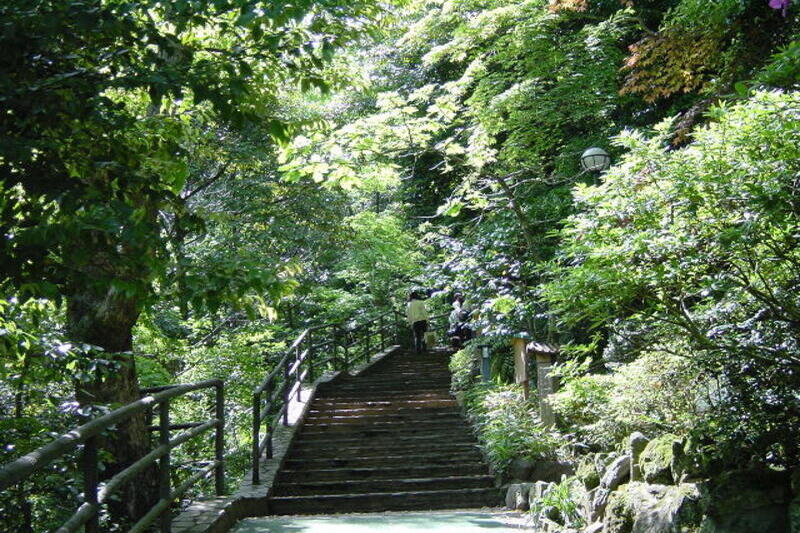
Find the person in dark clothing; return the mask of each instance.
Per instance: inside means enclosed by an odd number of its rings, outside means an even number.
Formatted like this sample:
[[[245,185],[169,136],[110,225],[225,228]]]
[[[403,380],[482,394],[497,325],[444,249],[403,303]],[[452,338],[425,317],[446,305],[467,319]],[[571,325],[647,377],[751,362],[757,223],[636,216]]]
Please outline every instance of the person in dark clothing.
[[[453,305],[453,310],[450,314],[448,336],[450,338],[451,346],[456,349],[463,347],[464,343],[473,337],[473,333],[469,323],[471,313],[465,306],[465,301],[464,296],[460,293],[456,293],[454,297]]]

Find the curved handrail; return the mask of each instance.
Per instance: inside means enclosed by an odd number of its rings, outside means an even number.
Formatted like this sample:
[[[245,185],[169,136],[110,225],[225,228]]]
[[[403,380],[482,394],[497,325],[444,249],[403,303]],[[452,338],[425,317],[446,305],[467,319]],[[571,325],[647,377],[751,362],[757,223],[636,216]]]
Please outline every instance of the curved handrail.
[[[98,435],[106,429],[164,401],[199,389],[206,388],[222,384],[222,380],[209,380],[199,383],[179,385],[155,394],[147,396],[82,425],[62,435],[53,441],[11,462],[0,466],[0,491],[23,480],[37,470],[45,466],[54,460],[72,451],[91,437]]]
[[[252,399],[252,483],[259,483],[260,459],[265,452],[268,459],[272,457],[272,438],[276,427],[281,421],[284,426],[288,425],[288,407],[292,396],[296,395],[299,401],[302,383],[315,377],[315,372],[322,365],[327,365],[337,371],[347,371],[353,363],[367,359],[371,354],[373,339],[377,342],[376,346],[383,350],[392,330],[398,329],[386,318],[396,312],[389,310],[351,327],[343,323],[332,323],[305,329],[301,332],[258,386],[254,388]],[[315,352],[323,347],[332,353],[329,357],[315,361]],[[320,342],[316,337],[326,331],[330,335]],[[266,421],[267,425],[265,436],[261,439],[261,429]],[[350,353],[360,347],[361,353]]]
[[[146,396],[76,427],[45,445],[15,460],[0,466],[0,491],[24,481],[50,463],[75,451],[83,444],[81,462],[84,473],[84,501],[73,515],[58,529],[56,533],[73,533],[83,528],[86,533],[99,533],[99,518],[101,506],[123,485],[130,482],[140,473],[158,462],[159,474],[159,499],[130,531],[143,531],[151,524],[160,519],[161,531],[170,531],[170,503],[185,493],[190,487],[214,472],[216,493],[224,494],[224,383],[220,378],[196,383],[167,385],[140,389]],[[329,323],[307,328],[297,336],[262,382],[253,392],[253,481],[257,484],[259,460],[265,451],[270,458],[272,453],[272,435],[278,423],[288,424],[288,406],[291,397],[296,394],[299,400],[302,383],[313,379],[316,372],[326,369],[346,371],[355,363],[368,359],[374,353],[373,348],[385,349],[388,341],[396,336],[402,316],[392,309],[357,324]],[[159,424],[148,429],[159,432],[159,440],[150,451],[100,486],[98,476],[98,460],[99,436],[113,426],[144,412],[159,410]],[[215,459],[176,488],[171,487],[171,450],[191,439],[211,430],[215,430]],[[213,419],[198,422],[170,424],[169,408],[171,400],[197,390],[213,388],[216,392],[215,415]],[[260,428],[266,422],[268,426],[265,438],[260,440]],[[316,351],[328,351],[327,357],[315,358]],[[171,430],[183,431],[170,439]]]
[[[133,530],[143,530],[158,518],[162,518],[162,531],[169,530],[169,506],[172,501],[213,470],[216,474],[216,491],[220,496],[224,491],[224,381],[217,379],[195,383],[165,386],[146,390],[158,390],[151,394],[74,428],[51,442],[13,461],[0,466],[0,491],[24,481],[38,470],[84,445],[83,460],[85,481],[84,502],[72,516],[58,529],[56,533],[73,533],[85,526],[86,533],[99,532],[98,518],[101,505],[117,490],[147,468],[159,461],[160,477],[160,499],[148,513],[135,525]],[[159,445],[107,481],[103,489],[99,488],[97,469],[98,446],[97,438],[103,431],[155,406],[159,406]],[[193,476],[173,491],[170,484],[171,465],[169,459],[171,450],[191,439],[215,428],[215,459],[205,471],[205,476]],[[216,393],[215,417],[207,421],[191,424],[191,428],[170,439],[169,407],[170,401],[195,390],[214,388]]]

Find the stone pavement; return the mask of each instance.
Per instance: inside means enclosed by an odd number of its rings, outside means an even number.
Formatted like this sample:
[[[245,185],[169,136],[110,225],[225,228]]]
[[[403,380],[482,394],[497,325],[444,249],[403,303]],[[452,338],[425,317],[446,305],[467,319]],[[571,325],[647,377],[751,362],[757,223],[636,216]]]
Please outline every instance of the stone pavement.
[[[527,527],[527,518],[519,513],[501,512],[494,510],[474,511],[385,513],[320,516],[304,516],[265,518],[253,518],[242,520],[231,533],[419,533],[423,532],[438,533],[512,533],[524,531],[534,532]]]

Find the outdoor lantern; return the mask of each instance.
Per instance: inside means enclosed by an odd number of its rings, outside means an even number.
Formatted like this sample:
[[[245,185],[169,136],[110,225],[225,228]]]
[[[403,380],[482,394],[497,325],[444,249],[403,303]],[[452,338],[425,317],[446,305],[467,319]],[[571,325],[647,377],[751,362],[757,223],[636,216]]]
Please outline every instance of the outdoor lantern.
[[[580,159],[581,167],[586,171],[602,171],[608,169],[610,165],[611,159],[607,152],[600,148],[593,147],[584,151]]]

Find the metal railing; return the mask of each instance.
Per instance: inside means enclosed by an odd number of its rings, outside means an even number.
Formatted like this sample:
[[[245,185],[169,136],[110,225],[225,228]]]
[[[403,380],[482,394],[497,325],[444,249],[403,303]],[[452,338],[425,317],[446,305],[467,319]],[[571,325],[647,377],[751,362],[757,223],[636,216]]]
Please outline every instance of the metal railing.
[[[224,430],[225,426],[224,381],[217,379],[190,384],[171,385],[142,389],[144,397],[73,429],[46,445],[14,461],[0,466],[0,492],[26,481],[33,474],[55,461],[80,450],[77,464],[83,475],[83,504],[55,533],[73,533],[82,529],[87,533],[99,533],[100,511],[121,488],[147,469],[158,464],[159,500],[129,531],[133,533],[142,532],[157,521],[160,533],[169,533],[171,529],[171,505],[194,485],[214,474],[216,495],[225,493]],[[405,344],[404,338],[408,338],[404,312],[389,311],[360,323],[328,324],[307,329],[298,336],[254,392],[252,398],[252,474],[254,483],[259,483],[259,465],[262,456],[272,457],[274,432],[280,423],[288,426],[290,401],[295,395],[299,401],[303,382],[311,381],[326,371],[347,371],[357,364],[368,361],[377,351],[383,351],[390,343]],[[99,479],[101,438],[105,431],[140,414],[152,419],[157,411],[158,425],[148,423],[150,431],[158,432],[158,439],[151,451],[103,483]],[[172,450],[196,437],[214,430],[214,459],[173,488],[171,480],[174,470],[171,461]],[[178,398],[195,391],[214,389],[214,417],[204,421],[172,424],[170,418],[170,405]],[[447,330],[447,313],[430,317],[431,331]],[[172,431],[182,431],[173,436]]]
[[[390,339],[398,339],[401,315],[397,312],[389,311],[359,324],[328,324],[306,329],[296,338],[262,382],[252,393],[252,483],[260,483],[259,473],[261,457],[273,458],[273,434],[281,422],[286,427],[289,423],[289,403],[294,396],[299,400],[303,381],[312,381],[325,370],[347,371],[355,364],[368,361],[373,354],[386,348]],[[266,427],[262,438],[262,428],[266,423]]]
[[[437,338],[442,345],[448,345],[447,333],[449,330],[449,313],[442,313],[440,314],[429,316],[429,322],[428,331],[431,331],[437,334]]]
[[[44,446],[12,462],[0,466],[0,491],[24,481],[38,470],[84,445],[80,458],[80,467],[83,472],[83,486],[84,503],[55,533],[73,533],[82,529],[87,533],[96,533],[100,531],[99,517],[102,506],[127,483],[158,462],[159,499],[150,510],[128,530],[132,533],[142,532],[158,520],[161,533],[169,533],[171,529],[171,504],[191,487],[214,472],[216,494],[224,494],[224,385],[222,380],[209,380],[192,384],[173,385],[142,390],[147,396],[79,426]],[[149,429],[159,432],[158,446],[102,484],[99,481],[99,439],[104,431],[137,415],[158,409],[159,423]],[[172,487],[171,451],[182,444],[211,430],[215,430],[215,458],[206,467],[192,475],[176,487]],[[205,389],[214,389],[214,417],[204,421],[180,424],[170,424],[170,405],[173,400],[188,393]],[[175,436],[170,435],[172,430],[184,430]]]

